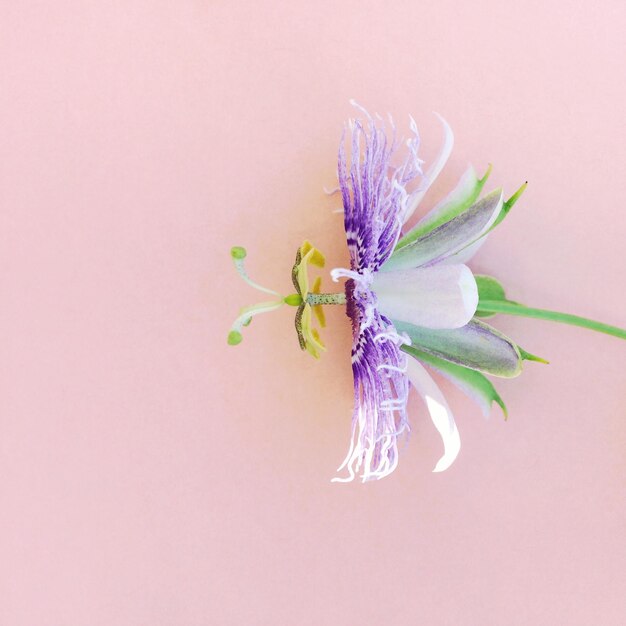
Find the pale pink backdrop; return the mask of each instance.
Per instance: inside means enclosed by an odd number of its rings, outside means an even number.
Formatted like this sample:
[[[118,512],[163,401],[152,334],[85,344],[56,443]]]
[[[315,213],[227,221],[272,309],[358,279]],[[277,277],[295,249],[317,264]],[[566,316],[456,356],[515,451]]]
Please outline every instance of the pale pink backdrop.
[[[0,2],[0,321],[0,622],[1,626],[392,625],[618,625],[626,622],[626,343],[568,327],[512,318],[496,322],[527,349],[550,359],[551,366],[528,364],[522,378],[499,385],[512,415],[506,424],[497,409],[487,422],[459,392],[442,383],[457,417],[463,445],[458,461],[444,474],[431,474],[442,445],[419,400],[411,401],[413,433],[394,476],[376,484],[339,485],[328,482],[347,448],[351,407],[348,321],[339,310],[329,313],[328,354],[318,363],[298,351],[290,309],[254,321],[239,348],[226,346],[226,332],[239,307],[258,298],[231,269],[228,251],[232,244],[246,245],[253,277],[286,292],[294,250],[306,236],[327,252],[331,266],[347,263],[341,220],[322,188],[332,186],[338,140],[353,97],[373,110],[392,112],[402,126],[411,112],[422,129],[424,158],[433,157],[441,135],[433,110],[449,119],[457,138],[454,155],[426,204],[450,187],[470,160],[480,169],[493,162],[492,182],[511,192],[526,179],[529,191],[477,257],[475,268],[506,280],[512,298],[533,305],[564,309],[626,327],[625,91],[624,78],[626,7],[622,1],[345,1],[9,2]]]

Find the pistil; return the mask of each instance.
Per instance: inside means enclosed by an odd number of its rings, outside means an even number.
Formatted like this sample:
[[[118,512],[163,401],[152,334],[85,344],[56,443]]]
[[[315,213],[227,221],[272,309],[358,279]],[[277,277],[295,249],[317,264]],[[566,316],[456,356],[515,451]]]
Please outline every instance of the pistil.
[[[306,300],[311,306],[324,305],[346,305],[346,296],[344,292],[337,292],[335,293],[308,293]]]

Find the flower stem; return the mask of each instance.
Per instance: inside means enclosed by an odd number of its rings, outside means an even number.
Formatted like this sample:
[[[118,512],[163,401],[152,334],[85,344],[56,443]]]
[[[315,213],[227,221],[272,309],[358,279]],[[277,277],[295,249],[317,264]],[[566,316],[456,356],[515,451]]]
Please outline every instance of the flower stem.
[[[308,304],[312,306],[321,305],[342,305],[346,304],[346,297],[344,292],[339,292],[335,293],[308,293],[306,299]]]
[[[617,337],[626,340],[626,330],[589,319],[575,315],[528,307],[505,300],[480,300],[478,306],[478,311],[485,313],[500,313],[563,323],[589,329]]]

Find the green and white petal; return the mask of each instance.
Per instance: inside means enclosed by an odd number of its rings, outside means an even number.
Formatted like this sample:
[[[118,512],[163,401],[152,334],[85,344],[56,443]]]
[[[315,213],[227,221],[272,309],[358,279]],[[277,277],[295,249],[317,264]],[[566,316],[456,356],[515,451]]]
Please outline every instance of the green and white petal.
[[[440,265],[431,267],[380,273],[374,276],[372,288],[377,297],[379,311],[388,318],[395,319],[431,329],[443,329],[460,328],[469,322],[474,315],[478,302],[478,290],[471,270],[466,265]]]
[[[460,450],[460,437],[451,411],[441,391],[424,367],[417,360],[410,358],[407,364],[407,376],[426,404],[434,425],[442,437],[444,448],[444,453],[437,463],[433,471],[438,472],[444,471],[449,468],[456,458]]]
[[[502,189],[497,189],[475,203],[455,217],[420,237],[408,245],[396,250],[381,269],[387,271],[413,268],[438,263],[469,246],[486,234],[498,216],[502,207],[503,200]]]
[[[468,208],[478,200],[481,191],[491,172],[491,165],[480,180],[471,164],[461,178],[454,189],[428,213],[407,233],[400,239],[396,246],[396,250],[403,248],[444,223],[452,219]]]
[[[487,324],[474,319],[461,328],[449,330],[436,330],[420,327],[401,321],[391,320],[399,334],[406,333],[415,347],[435,356],[459,365],[499,377],[510,378],[520,375],[522,368],[522,357],[516,344],[504,335]]]

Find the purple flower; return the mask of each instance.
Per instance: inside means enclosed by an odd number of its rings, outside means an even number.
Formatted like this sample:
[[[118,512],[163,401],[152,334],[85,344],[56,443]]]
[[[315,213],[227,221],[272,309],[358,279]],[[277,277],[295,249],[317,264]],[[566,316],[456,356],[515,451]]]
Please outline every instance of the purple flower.
[[[510,378],[520,375],[524,360],[547,362],[528,352],[482,320],[499,313],[554,321],[590,329],[626,340],[626,330],[570,314],[528,307],[508,299],[501,283],[492,276],[474,275],[466,264],[484,242],[488,233],[504,219],[526,188],[526,182],[504,202],[502,188],[480,197],[492,167],[479,179],[471,165],[454,188],[406,233],[401,231],[450,156],[454,135],[443,118],[444,140],[440,153],[424,174],[418,157],[419,139],[415,122],[410,120],[411,135],[405,143],[397,141],[392,119],[390,137],[381,118],[374,119],[359,105],[366,121],[354,120],[350,122],[350,142],[343,136],[339,151],[338,174],[351,267],[332,270],[333,280],[346,279],[344,291],[324,294],[321,290],[321,276],[309,283],[308,266],[324,267],[324,256],[307,240],[299,247],[290,277],[296,292],[284,296],[251,280],[244,267],[245,249],[237,245],[230,250],[237,273],[251,286],[273,298],[242,308],[227,334],[229,345],[241,344],[243,328],[249,325],[253,317],[288,306],[297,307],[294,321],[300,347],[317,359],[325,348],[314,322],[321,328],[325,326],[324,305],[345,305],[353,329],[352,364],[354,383],[354,404],[351,444],[340,470],[346,469],[348,476],[335,481],[351,481],[358,474],[363,481],[384,478],[398,465],[398,438],[410,430],[407,414],[408,395],[411,384],[421,396],[444,443],[444,452],[433,471],[447,470],[460,452],[460,439],[450,407],[424,365],[442,374],[478,403],[486,417],[495,401],[507,417],[505,405],[488,376]],[[401,147],[407,149],[404,158],[398,158]]]
[[[399,245],[403,226],[446,161],[452,147],[452,133],[444,120],[445,139],[442,151],[428,172],[423,174],[418,154],[419,138],[415,122],[411,119],[411,137],[405,142],[406,156],[396,163],[399,147],[392,121],[391,139],[383,126],[362,110],[368,121],[351,120],[350,163],[346,154],[344,135],[339,150],[338,178],[343,200],[344,220],[351,267],[332,270],[332,279],[346,278],[347,313],[352,323],[352,365],[354,381],[354,405],[351,446],[339,470],[346,469],[349,476],[333,480],[350,481],[358,474],[364,481],[381,478],[391,473],[398,464],[398,437],[410,429],[406,409],[410,382],[425,400],[434,423],[443,438],[445,450],[434,471],[443,471],[455,460],[460,448],[459,436],[452,414],[439,389],[422,364],[400,349],[412,340],[397,327],[401,322],[424,329],[459,329],[470,322],[478,305],[477,285],[471,270],[465,265],[467,245],[485,235],[502,208],[502,193],[490,194],[472,224],[461,225],[441,241],[421,241],[416,260],[414,240],[403,246]],[[424,219],[431,222],[447,212],[439,205]]]

